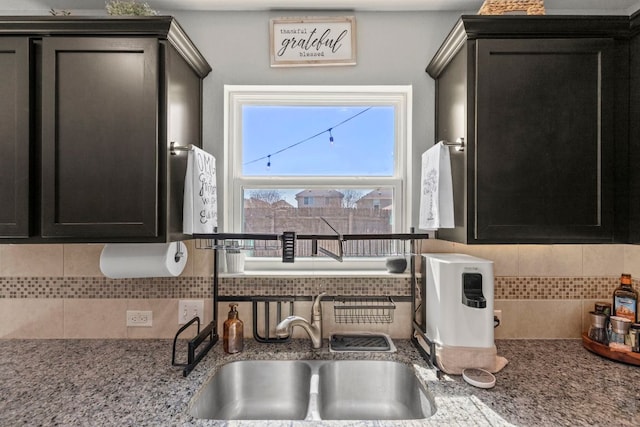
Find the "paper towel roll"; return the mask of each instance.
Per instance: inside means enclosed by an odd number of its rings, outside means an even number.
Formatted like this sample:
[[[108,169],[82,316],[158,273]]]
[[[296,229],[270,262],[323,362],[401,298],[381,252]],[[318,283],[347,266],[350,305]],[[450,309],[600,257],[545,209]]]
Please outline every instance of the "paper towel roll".
[[[184,270],[188,256],[186,246],[181,242],[170,242],[172,243],[132,244],[105,244],[100,257],[100,269],[105,276],[116,279],[123,278],[162,277],[178,276]],[[175,255],[181,253],[180,257]]]

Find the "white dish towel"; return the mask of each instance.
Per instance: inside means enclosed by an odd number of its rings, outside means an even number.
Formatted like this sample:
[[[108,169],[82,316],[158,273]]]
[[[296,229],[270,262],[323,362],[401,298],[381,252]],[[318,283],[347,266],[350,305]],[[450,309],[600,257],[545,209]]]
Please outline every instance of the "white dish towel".
[[[183,234],[207,234],[214,233],[217,226],[217,197],[216,174],[216,160],[214,156],[194,146],[188,153],[188,160],[185,178],[183,209]]]
[[[440,228],[454,228],[454,217],[453,194],[449,148],[440,142],[435,145],[422,154],[421,192],[420,205],[419,228],[426,230],[432,230]]]

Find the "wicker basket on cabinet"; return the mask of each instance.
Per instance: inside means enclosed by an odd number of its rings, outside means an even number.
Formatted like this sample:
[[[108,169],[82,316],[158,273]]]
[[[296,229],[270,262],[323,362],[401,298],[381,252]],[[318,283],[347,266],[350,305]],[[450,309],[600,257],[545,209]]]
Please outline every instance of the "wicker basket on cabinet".
[[[545,15],[544,0],[485,0],[478,13],[480,15],[502,15],[506,13],[521,12],[526,12],[527,15]]]

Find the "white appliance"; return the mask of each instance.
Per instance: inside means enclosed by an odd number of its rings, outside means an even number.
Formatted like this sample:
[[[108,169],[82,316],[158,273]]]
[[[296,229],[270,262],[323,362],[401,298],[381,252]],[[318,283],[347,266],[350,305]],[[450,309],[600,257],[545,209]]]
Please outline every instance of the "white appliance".
[[[423,297],[426,325],[426,335],[433,343],[449,347],[489,348],[494,346],[494,278],[492,261],[463,254],[443,254],[423,254],[422,263],[422,279],[425,283],[425,293]]]

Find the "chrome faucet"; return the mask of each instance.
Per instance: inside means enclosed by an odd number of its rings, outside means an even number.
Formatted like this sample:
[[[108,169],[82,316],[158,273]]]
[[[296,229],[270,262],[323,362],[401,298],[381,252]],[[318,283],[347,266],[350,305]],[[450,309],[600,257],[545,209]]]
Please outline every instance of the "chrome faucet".
[[[285,338],[291,335],[293,327],[298,326],[302,327],[308,334],[312,342],[312,348],[317,349],[322,347],[322,314],[321,301],[322,297],[326,295],[326,292],[321,292],[315,299],[312,306],[311,321],[310,323],[305,319],[299,316],[289,316],[280,322],[276,327],[276,335],[281,338]]]

